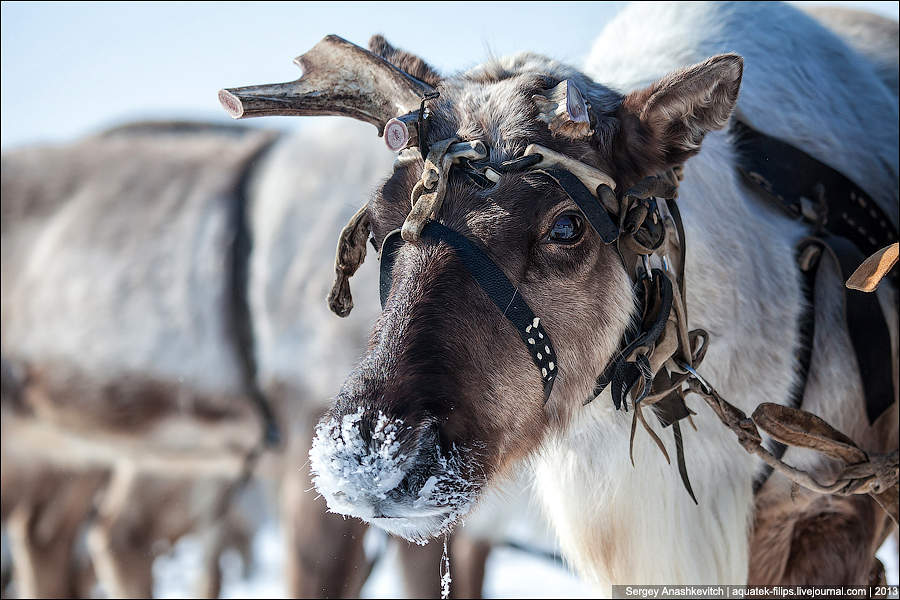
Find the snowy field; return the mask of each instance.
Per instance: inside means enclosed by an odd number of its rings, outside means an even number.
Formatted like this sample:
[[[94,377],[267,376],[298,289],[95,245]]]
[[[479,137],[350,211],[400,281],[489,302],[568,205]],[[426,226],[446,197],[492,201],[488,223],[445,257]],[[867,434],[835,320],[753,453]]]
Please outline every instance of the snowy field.
[[[486,598],[596,598],[594,590],[563,566],[548,559],[508,548],[494,549],[488,560],[484,590]],[[255,562],[246,578],[241,577],[240,560],[232,550],[222,557],[224,578],[222,598],[287,598],[282,569],[281,535],[274,521],[268,521],[256,534],[253,547]],[[179,598],[190,597],[195,575],[199,567],[202,554],[197,538],[185,537],[178,543],[171,554],[156,561],[154,568],[156,584],[155,595],[161,598]],[[404,598],[396,555],[391,544],[383,555],[362,590],[362,598]],[[890,537],[878,553],[887,570],[889,583],[896,584],[900,578],[898,574],[898,551],[895,537]],[[380,532],[371,532],[367,538],[367,548],[386,543]],[[440,574],[435,570],[434,576],[437,580]]]
[[[562,566],[550,560],[508,548],[500,548],[493,551],[488,560],[484,592],[487,598],[595,598],[591,588]],[[256,562],[247,578],[241,578],[240,558],[232,550],[222,557],[224,576],[222,598],[287,598],[282,573],[281,531],[271,521],[257,532],[254,541],[254,555]],[[190,596],[202,554],[198,539],[187,536],[177,544],[173,553],[156,561],[154,571],[156,584],[155,595],[161,598],[181,598]],[[362,590],[362,598],[404,598],[395,546],[390,544],[385,551]],[[381,532],[371,532],[367,538],[367,546],[384,546],[385,541]],[[439,579],[439,573],[435,569],[434,578]]]

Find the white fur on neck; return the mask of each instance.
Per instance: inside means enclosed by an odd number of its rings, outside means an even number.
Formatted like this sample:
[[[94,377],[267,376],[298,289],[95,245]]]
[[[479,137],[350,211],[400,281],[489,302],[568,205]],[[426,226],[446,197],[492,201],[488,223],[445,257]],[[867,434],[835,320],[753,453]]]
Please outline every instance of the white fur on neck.
[[[608,391],[579,411],[567,430],[548,436],[534,465],[548,518],[555,524],[563,551],[579,573],[598,585],[633,583],[740,583],[746,581],[748,564],[747,538],[752,514],[752,481],[758,466],[697,396],[687,398],[699,431],[683,426],[687,467],[699,505],[695,505],[683,487],[675,464],[669,465],[647,434],[639,427],[635,437],[633,468],[629,456],[631,413],[614,411]],[[794,376],[793,357],[800,290],[788,240],[797,226],[785,220],[773,222],[753,200],[743,197],[733,171],[728,140],[723,133],[710,134],[701,153],[688,163],[678,199],[688,235],[687,288],[690,326],[707,328],[713,341],[700,371],[732,402],[748,412],[762,399],[786,400]],[[674,462],[675,451],[671,428],[662,429],[649,411],[644,414],[664,442]],[[754,319],[758,303],[735,300],[757,298],[761,294],[771,305],[771,311]],[[746,224],[741,232],[735,232],[730,219]],[[758,243],[760,234],[772,239],[767,245]],[[768,271],[754,266],[769,263]]]

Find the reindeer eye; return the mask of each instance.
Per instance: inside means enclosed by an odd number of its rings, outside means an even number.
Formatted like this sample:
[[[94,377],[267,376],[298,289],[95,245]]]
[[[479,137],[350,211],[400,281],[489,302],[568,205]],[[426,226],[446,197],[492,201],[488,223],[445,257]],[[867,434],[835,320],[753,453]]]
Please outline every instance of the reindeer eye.
[[[560,243],[573,243],[580,239],[584,231],[584,222],[581,216],[574,212],[568,212],[559,216],[556,220],[548,236],[548,241]]]

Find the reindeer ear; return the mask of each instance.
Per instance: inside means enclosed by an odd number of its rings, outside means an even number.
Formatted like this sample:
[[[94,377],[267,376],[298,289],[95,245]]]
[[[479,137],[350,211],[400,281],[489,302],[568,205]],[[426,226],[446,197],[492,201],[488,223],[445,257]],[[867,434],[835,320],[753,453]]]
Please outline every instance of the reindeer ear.
[[[421,58],[404,50],[393,47],[382,35],[376,34],[369,39],[369,50],[387,61],[406,73],[434,87],[440,83],[441,77],[436,71]]]
[[[630,152],[641,163],[656,163],[650,170],[657,170],[679,164],[699,151],[700,145],[707,132],[723,128],[727,123],[736,103],[742,76],[743,58],[735,54],[719,54],[703,62],[670,74],[646,88],[628,94],[623,103],[625,136],[635,138],[627,140]],[[628,122],[639,127],[641,134],[628,136]]]

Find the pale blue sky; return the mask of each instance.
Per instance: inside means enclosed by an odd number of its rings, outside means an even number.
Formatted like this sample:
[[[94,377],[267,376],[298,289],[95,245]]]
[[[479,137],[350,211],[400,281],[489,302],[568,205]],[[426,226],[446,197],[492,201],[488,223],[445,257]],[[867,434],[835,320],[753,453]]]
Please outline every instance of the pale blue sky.
[[[500,55],[526,50],[547,54],[579,66],[597,34],[624,3],[503,2],[495,3],[364,2],[360,3],[38,3],[2,2],[2,121],[0,145],[5,148],[38,141],[60,141],[130,119],[179,117],[227,120],[215,99],[218,88],[295,79],[300,71],[290,62],[327,34],[335,33],[364,46],[372,33],[381,32],[393,43],[419,54],[444,73],[481,63],[489,52]],[[897,18],[898,2],[862,2],[861,7]],[[297,126],[300,119],[267,119],[268,126]]]

